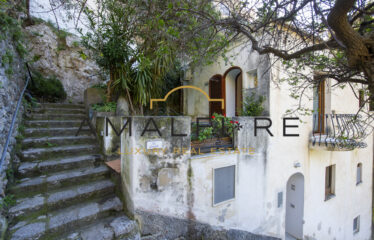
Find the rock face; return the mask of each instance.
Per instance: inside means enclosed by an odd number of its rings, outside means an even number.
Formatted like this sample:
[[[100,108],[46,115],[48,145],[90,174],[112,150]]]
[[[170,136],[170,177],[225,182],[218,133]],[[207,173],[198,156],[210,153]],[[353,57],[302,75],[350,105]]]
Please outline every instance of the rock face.
[[[16,106],[25,82],[25,78],[24,63],[18,55],[13,45],[10,37],[4,37],[6,38],[0,41],[0,157],[1,157],[7,136],[9,132],[12,119]],[[18,118],[14,127],[13,133],[10,139],[9,146],[7,150],[5,159],[0,170],[0,201],[5,195],[5,189],[8,181],[6,172],[11,166],[11,161],[16,159],[12,153],[15,147],[18,125],[24,109],[21,107],[18,114]],[[6,219],[0,213],[0,240],[6,228]],[[4,60],[6,55],[13,57],[11,63],[5,63]]]
[[[100,73],[100,69],[94,60],[89,56],[89,52],[80,45],[78,36],[73,35],[68,35],[65,37],[60,37],[56,34],[56,30],[49,26],[43,23],[39,24],[26,27],[26,32],[28,36],[28,41],[30,52],[30,57],[35,60],[32,67],[48,76],[56,76],[62,83],[67,94],[67,100],[69,100],[76,103],[83,102],[83,98],[84,90],[89,87],[102,81],[102,77]]]

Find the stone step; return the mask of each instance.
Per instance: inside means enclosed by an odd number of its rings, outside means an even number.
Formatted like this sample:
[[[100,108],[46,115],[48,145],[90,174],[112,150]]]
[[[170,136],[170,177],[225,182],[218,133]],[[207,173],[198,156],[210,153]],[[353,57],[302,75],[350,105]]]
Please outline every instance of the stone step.
[[[54,113],[71,114],[85,114],[86,112],[84,108],[58,108],[40,107],[36,107],[38,108],[34,108],[30,111],[33,113],[48,114]]]
[[[25,121],[25,126],[28,127],[34,128],[36,127],[43,128],[66,127],[78,127],[80,126],[82,121],[80,120],[28,120],[30,121]]]
[[[11,235],[10,240],[37,239],[55,239],[67,232],[71,232],[73,229],[77,229],[92,224],[96,221],[99,221],[103,218],[109,217],[113,214],[118,214],[119,211],[122,211],[122,203],[118,197],[112,197],[105,200],[85,202],[80,204],[74,205],[70,207],[57,210],[38,217],[32,218],[19,223],[11,228],[10,233]]]
[[[74,204],[85,201],[91,198],[99,197],[103,197],[114,193],[115,184],[110,180],[101,180],[89,183],[77,185],[52,192],[47,192],[35,195],[31,197],[18,199],[15,206],[11,207],[8,212],[10,217],[14,220],[22,218],[26,215],[38,213],[39,215],[46,214],[50,211],[52,211]]]
[[[29,196],[36,192],[40,193],[49,191],[59,189],[72,184],[79,184],[90,181],[94,180],[98,180],[109,175],[109,170],[106,166],[103,165],[95,167],[90,167],[82,168],[54,173],[50,175],[42,175],[37,177],[31,178],[24,178],[20,179],[19,183],[11,187],[10,187],[9,191],[19,197]]]
[[[69,136],[56,136],[48,137],[50,136],[44,137],[33,137],[25,138],[22,142],[22,149],[27,149],[32,147],[37,148],[42,148],[60,146],[77,144],[81,145],[82,144],[92,144],[96,143],[96,138],[92,135],[83,135],[79,134],[78,136],[73,135]]]
[[[70,145],[54,147],[46,148],[32,148],[24,150],[21,153],[21,160],[24,161],[37,161],[49,159],[53,159],[57,157],[64,157],[71,156],[75,154],[83,155],[86,154],[95,154],[100,153],[100,148],[98,145],[92,144],[84,144],[82,145]]]
[[[96,166],[102,160],[102,156],[98,154],[92,154],[94,155],[89,155],[75,156],[56,159],[50,160],[30,162],[22,162],[18,168],[16,176],[20,178],[33,177],[57,172],[65,170],[74,169],[91,166],[92,167]]]
[[[57,108],[61,109],[62,108],[68,108],[73,109],[71,108],[78,109],[85,109],[85,105],[83,104],[79,104],[71,103],[73,104],[65,103],[39,103],[38,105],[39,107],[48,108]]]
[[[138,227],[135,221],[131,220],[123,214],[118,215],[120,216],[104,218],[92,224],[79,229],[62,236],[59,240],[77,239],[84,240],[107,240],[111,239],[132,240],[141,240]]]
[[[57,136],[76,135],[76,134],[79,129],[79,127],[63,127],[61,128],[26,128],[24,132],[24,136],[27,137],[36,137],[51,136],[49,137]],[[91,133],[89,126],[84,126],[86,127],[82,127],[81,132],[80,130],[79,135],[92,135],[92,131]]]
[[[87,116],[84,114],[47,114],[33,113],[27,115],[27,119],[34,120],[74,120],[78,119],[82,120]]]

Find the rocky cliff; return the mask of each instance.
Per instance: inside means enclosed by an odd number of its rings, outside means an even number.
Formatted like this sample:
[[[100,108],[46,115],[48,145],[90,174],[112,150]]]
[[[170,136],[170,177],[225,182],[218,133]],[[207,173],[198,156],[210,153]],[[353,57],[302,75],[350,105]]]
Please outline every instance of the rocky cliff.
[[[100,69],[99,68],[89,54],[79,43],[79,38],[71,34],[58,31],[50,25],[42,22],[22,29],[20,20],[10,18],[2,13],[0,21],[0,157],[3,150],[6,139],[9,132],[12,119],[16,106],[22,90],[25,84],[26,70],[25,62],[28,61],[33,69],[43,73],[46,77],[51,76],[56,76],[62,83],[67,94],[66,101],[73,102],[83,102],[83,94],[85,89],[101,81]],[[18,160],[16,154],[16,136],[22,132],[22,116],[25,108],[22,106],[18,114],[18,118],[6,153],[6,157],[0,169],[0,239],[3,239],[3,235],[7,225],[4,210],[4,205],[11,199],[11,195],[6,195],[5,191],[8,179],[12,174],[12,168]],[[8,19],[2,18],[4,15]]]
[[[25,80],[25,66],[23,61],[17,52],[12,40],[12,36],[8,35],[8,33],[2,33],[6,35],[0,41],[0,158],[3,151],[3,149],[10,127],[14,111],[21,92],[24,86]],[[2,205],[4,205],[5,189],[8,181],[6,176],[12,174],[11,162],[14,157],[16,138],[18,132],[18,128],[22,115],[23,109],[21,108],[12,136],[10,139],[10,143],[6,153],[6,157],[0,168],[0,201]],[[6,218],[0,213],[0,240],[6,226]]]
[[[83,91],[87,88],[102,81],[102,76],[99,68],[95,62],[90,56],[89,52],[80,45],[78,37],[74,35],[58,30],[46,23],[40,23],[26,28],[26,35],[30,58],[33,60],[32,67],[37,70],[48,76],[56,76],[62,83],[68,96],[67,101],[76,103],[83,102]]]

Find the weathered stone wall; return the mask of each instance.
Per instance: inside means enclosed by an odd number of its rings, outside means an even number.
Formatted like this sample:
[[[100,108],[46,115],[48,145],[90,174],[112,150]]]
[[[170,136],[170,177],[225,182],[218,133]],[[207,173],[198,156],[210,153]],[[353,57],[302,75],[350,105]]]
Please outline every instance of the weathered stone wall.
[[[178,237],[183,237],[189,239],[258,239],[273,239],[268,237],[261,236],[262,232],[257,231],[263,223],[265,211],[263,203],[264,197],[263,189],[265,176],[267,143],[267,134],[264,130],[259,131],[257,139],[253,133],[254,117],[243,117],[237,118],[244,127],[235,138],[236,145],[241,149],[239,153],[212,153],[195,156],[190,155],[190,131],[191,117],[152,117],[159,128],[161,136],[156,132],[147,132],[141,137],[145,127],[149,121],[148,129],[155,129],[153,123],[149,122],[151,117],[132,117],[131,136],[129,136],[129,128],[125,129],[121,137],[121,170],[123,191],[128,211],[139,221],[142,235],[150,235],[149,239],[174,239]],[[237,170],[237,182],[235,187],[238,194],[233,200],[216,206],[212,206],[213,182],[213,168],[235,165]],[[187,136],[172,136],[171,130],[172,119],[174,119],[174,134],[187,134]],[[127,119],[122,118],[121,121],[122,127]],[[231,230],[227,229],[241,229],[249,232]],[[245,150],[253,147],[254,153]],[[152,150],[150,145],[160,149]],[[264,124],[261,120],[258,124]],[[255,193],[256,199],[252,198]]]
[[[79,37],[69,34],[65,37],[58,36],[55,29],[44,23],[40,23],[26,28],[28,46],[30,49],[30,58],[36,60],[32,65],[32,67],[48,76],[56,76],[62,83],[67,94],[67,101],[78,102],[83,102],[84,90],[93,85],[102,81],[102,77],[100,69],[94,60],[90,57],[90,53],[85,48],[81,46]]]
[[[17,53],[9,37],[0,41],[0,156],[2,155],[3,149],[10,127],[14,111],[15,111],[18,99],[25,83],[25,69],[24,63]],[[16,137],[18,133],[18,127],[22,118],[23,108],[21,107],[18,116],[6,155],[5,161],[2,164],[0,171],[0,199],[5,198],[5,191],[8,180],[7,179],[7,173],[10,174],[11,164],[12,161],[17,161],[15,154]],[[3,234],[7,223],[2,213],[0,216],[0,240]],[[13,60],[11,64],[5,63],[3,57],[6,53],[12,56]]]
[[[280,238],[265,236],[235,229],[227,229],[220,227],[215,227],[208,224],[192,220],[182,219],[152,213],[143,211],[137,211],[137,215],[142,223],[142,234],[148,236],[143,238],[146,240],[169,239],[177,239],[181,240],[185,239],[194,240],[202,240],[200,239],[209,240],[280,240]],[[160,234],[153,234],[158,233]]]
[[[121,141],[120,137],[115,133],[115,129],[119,133],[121,126],[121,117],[114,116],[114,113],[108,112],[93,112],[93,117],[91,121],[92,125],[96,127],[96,132],[99,139],[100,144],[106,160],[118,159],[120,149]],[[108,133],[106,130],[106,124],[107,118],[113,124],[113,128],[108,121]]]
[[[187,182],[188,160],[189,154],[181,154],[182,149],[189,149],[190,145],[190,117],[174,117],[175,133],[187,133],[186,137],[171,137],[171,121],[172,117],[153,117],[154,121],[160,130],[161,136],[156,132],[146,132],[142,137],[141,135],[147,123],[152,117],[132,117],[131,136],[129,136],[128,127],[121,136],[121,146],[122,174],[124,190],[127,199],[126,203],[129,211],[134,213],[135,209],[139,208],[150,211],[157,205],[157,212],[162,212],[167,214],[184,218],[188,215],[188,210],[186,206],[188,182]],[[150,144],[159,143],[160,151],[153,150]],[[150,122],[148,129],[155,129],[154,124]],[[127,119],[122,118],[122,127]],[[173,150],[179,148],[180,152]]]

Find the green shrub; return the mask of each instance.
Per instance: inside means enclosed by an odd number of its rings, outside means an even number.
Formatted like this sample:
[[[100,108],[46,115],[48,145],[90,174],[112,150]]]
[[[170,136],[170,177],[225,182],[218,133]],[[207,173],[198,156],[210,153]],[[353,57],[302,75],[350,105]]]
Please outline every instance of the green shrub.
[[[26,56],[27,52],[24,45],[24,34],[22,30],[21,22],[17,19],[12,17],[5,12],[7,11],[0,11],[0,40],[4,40],[8,36],[12,38],[15,47],[17,52],[22,59]]]
[[[101,103],[95,104],[92,105],[92,109],[99,112],[115,112],[117,107],[117,103],[115,102],[109,102],[105,103]]]
[[[61,82],[55,76],[49,77],[45,77],[39,72],[33,72],[32,75],[32,81],[28,88],[31,92],[34,97],[45,100],[55,102],[53,101],[63,100],[65,99],[67,95]]]
[[[0,200],[0,207],[1,209],[8,208],[16,204],[16,201],[14,195],[6,195],[5,197]]]
[[[94,85],[90,88],[104,89],[105,91],[107,89],[107,85],[104,83],[98,83]]]
[[[260,116],[263,114],[264,108],[262,104],[263,104],[266,98],[263,96],[259,96],[256,101],[255,95],[253,92],[252,95],[246,97],[244,102],[243,105],[243,110],[241,114],[243,116]]]

